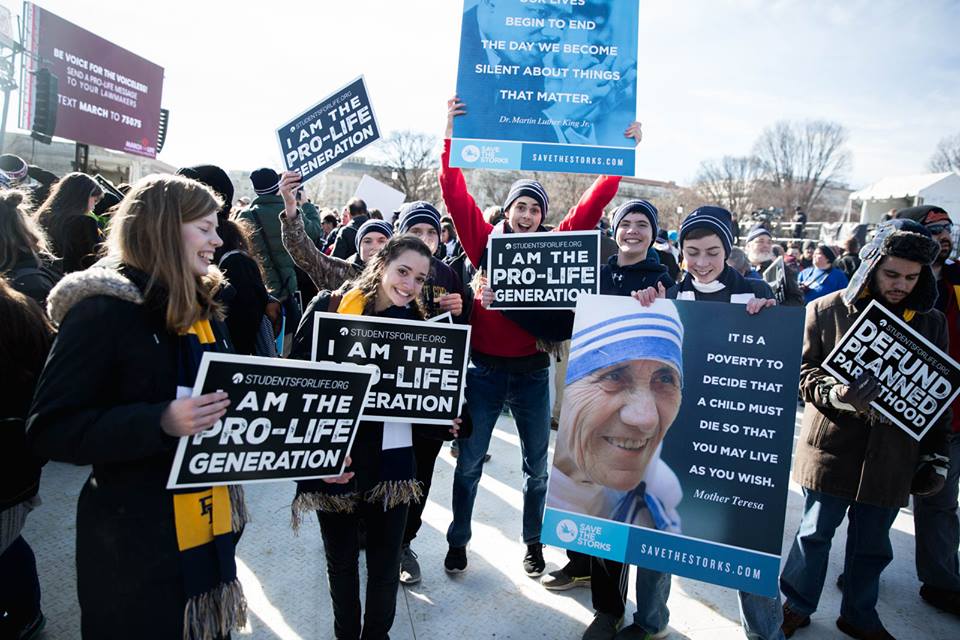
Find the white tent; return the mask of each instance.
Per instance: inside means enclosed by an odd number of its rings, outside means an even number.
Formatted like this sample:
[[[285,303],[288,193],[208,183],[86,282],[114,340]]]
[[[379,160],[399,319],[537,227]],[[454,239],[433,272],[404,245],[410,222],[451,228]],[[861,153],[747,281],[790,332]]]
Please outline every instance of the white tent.
[[[948,211],[955,222],[960,222],[960,174],[952,172],[887,177],[865,188],[850,194],[848,206],[852,218],[856,218],[858,208],[860,223],[875,223],[880,221],[885,213],[891,209],[897,209],[925,204],[937,205]]]

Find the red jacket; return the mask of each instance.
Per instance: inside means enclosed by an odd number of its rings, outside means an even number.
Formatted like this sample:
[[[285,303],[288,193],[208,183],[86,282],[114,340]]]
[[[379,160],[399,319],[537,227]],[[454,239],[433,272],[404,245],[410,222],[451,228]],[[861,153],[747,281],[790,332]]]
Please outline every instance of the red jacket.
[[[939,294],[945,295],[942,308],[939,300],[937,306],[946,315],[949,339],[949,355],[956,360],[960,361],[960,296],[958,292],[960,288],[960,263],[950,261],[941,268],[941,279],[938,283]],[[960,396],[951,405],[952,412],[951,430],[956,433],[960,432]]]
[[[445,206],[454,221],[459,241],[474,266],[480,266],[493,226],[485,221],[481,210],[468,192],[462,171],[449,165],[451,140],[446,138],[441,159],[439,181]],[[483,308],[478,297],[471,314],[472,335],[471,346],[477,352],[488,355],[502,357],[522,357],[537,354],[536,339],[498,311]],[[605,208],[616,194],[619,186],[620,176],[599,176],[554,230],[558,231],[591,230],[595,228],[601,217]]]

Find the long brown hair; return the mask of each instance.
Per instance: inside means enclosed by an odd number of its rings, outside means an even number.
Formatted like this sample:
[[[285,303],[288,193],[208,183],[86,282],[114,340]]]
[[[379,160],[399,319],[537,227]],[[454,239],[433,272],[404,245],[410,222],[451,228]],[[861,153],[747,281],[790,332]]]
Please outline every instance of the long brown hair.
[[[364,315],[368,315],[374,312],[378,288],[381,284],[386,267],[406,251],[413,251],[425,257],[431,262],[432,253],[427,245],[417,237],[409,234],[394,236],[381,248],[379,252],[368,261],[363,271],[355,280],[346,283],[340,288],[341,293],[354,289],[359,289],[366,299]],[[413,308],[419,319],[424,319],[427,314],[420,297],[414,300]]]
[[[47,252],[45,236],[29,215],[25,203],[27,197],[25,193],[17,190],[0,191],[0,273],[11,270],[23,258],[32,256],[38,265],[40,264],[40,254]]]
[[[57,182],[51,190],[49,195],[36,212],[35,217],[37,222],[50,239],[52,244],[51,248],[57,255],[62,257],[63,247],[65,238],[61,238],[61,231],[65,222],[69,217],[83,215],[89,212],[89,198],[93,196],[102,196],[103,190],[94,179],[84,173],[74,172],[66,175]]]
[[[5,385],[12,384],[17,393],[24,392],[32,394],[32,386],[38,377],[47,357],[53,334],[53,328],[43,311],[37,302],[14,289],[5,278],[0,277],[0,315],[3,319],[4,326],[0,336],[0,362],[4,362]]]
[[[212,266],[207,275],[198,278],[193,274],[184,252],[181,228],[182,224],[196,220],[218,211],[223,203],[213,190],[199,182],[180,176],[155,174],[145,177],[136,183],[125,197],[113,218],[107,242],[108,254],[123,263],[146,273],[150,276],[145,295],[149,295],[157,286],[166,289],[166,325],[170,331],[183,332],[198,320],[223,316],[214,297],[222,282],[220,271]]]

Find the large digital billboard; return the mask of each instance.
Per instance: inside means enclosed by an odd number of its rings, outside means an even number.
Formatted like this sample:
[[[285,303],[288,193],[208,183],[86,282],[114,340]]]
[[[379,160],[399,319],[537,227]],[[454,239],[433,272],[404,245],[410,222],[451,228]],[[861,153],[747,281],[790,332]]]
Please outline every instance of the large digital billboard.
[[[20,127],[30,129],[35,107],[33,95],[34,71],[45,68],[58,77],[59,91],[56,136],[151,158],[156,157],[163,77],[163,68],[112,43],[28,1],[24,6],[24,46],[33,56],[25,56],[21,96]]]

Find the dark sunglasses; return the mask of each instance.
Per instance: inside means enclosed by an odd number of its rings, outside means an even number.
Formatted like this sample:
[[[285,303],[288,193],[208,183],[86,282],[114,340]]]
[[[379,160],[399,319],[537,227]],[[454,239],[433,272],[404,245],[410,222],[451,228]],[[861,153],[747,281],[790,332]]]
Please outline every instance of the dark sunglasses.
[[[943,232],[950,232],[952,229],[952,223],[944,223],[940,224],[936,224],[926,225],[926,229],[933,235],[937,235]]]

